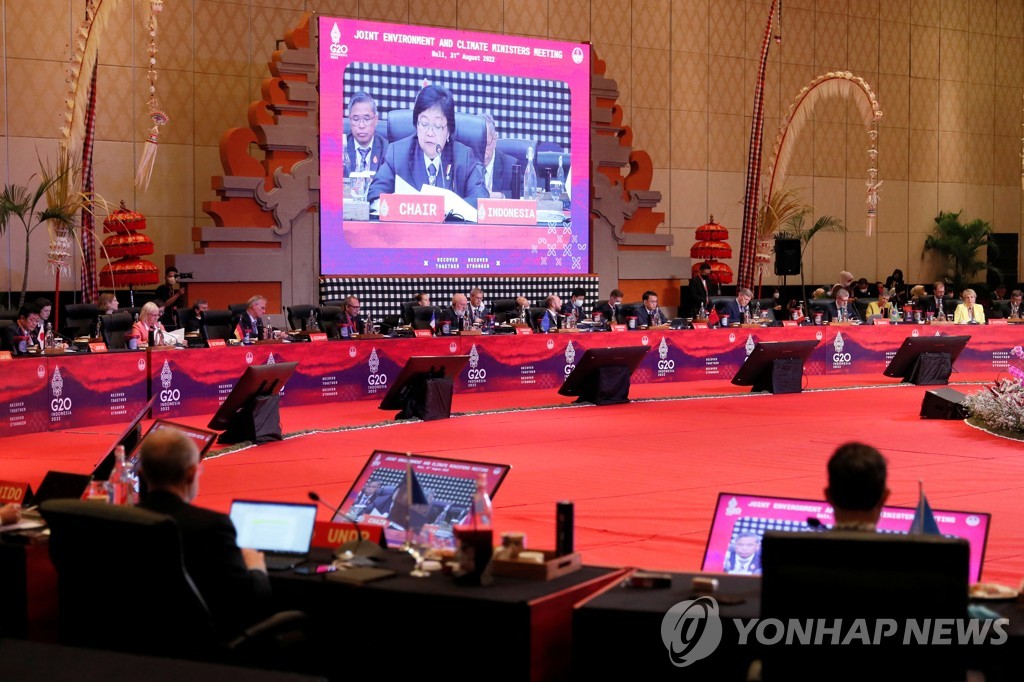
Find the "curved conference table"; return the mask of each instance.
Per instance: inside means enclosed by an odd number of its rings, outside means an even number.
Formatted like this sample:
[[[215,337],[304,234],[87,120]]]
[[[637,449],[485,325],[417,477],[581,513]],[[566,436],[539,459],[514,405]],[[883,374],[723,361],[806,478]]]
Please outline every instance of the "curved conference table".
[[[641,345],[652,347],[633,376],[633,384],[732,379],[756,342],[805,339],[820,342],[805,364],[805,372],[842,385],[845,375],[881,376],[885,366],[908,336],[969,335],[971,339],[953,367],[957,372],[993,379],[1022,361],[1016,354],[1024,342],[1024,324],[984,326],[921,325],[782,327],[469,336],[421,338],[385,338],[266,344],[202,349],[166,349],[38,356],[0,361],[0,436],[128,421],[153,396],[157,396],[152,416],[168,418],[215,412],[248,365],[292,361],[300,363],[282,395],[283,406],[382,398],[409,356],[469,354],[470,360],[455,381],[455,393],[548,388],[555,392],[587,348]]]

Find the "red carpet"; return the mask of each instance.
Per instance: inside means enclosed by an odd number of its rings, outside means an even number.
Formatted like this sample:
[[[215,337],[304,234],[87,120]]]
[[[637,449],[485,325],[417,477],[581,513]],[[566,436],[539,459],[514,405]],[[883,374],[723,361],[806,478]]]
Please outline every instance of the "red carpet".
[[[396,424],[371,401],[282,410],[285,432],[345,427],[217,456],[215,451],[205,465],[199,504],[224,511],[234,497],[303,501],[313,488],[329,503],[340,500],[373,448],[509,463],[514,467],[495,498],[497,530],[524,530],[532,547],[553,548],[555,503],[566,498],[576,503],[576,544],[587,563],[678,570],[699,570],[713,507],[719,490],[821,499],[827,457],[838,444],[857,438],[878,447],[890,459],[890,505],[915,506],[918,480],[923,480],[932,507],[993,513],[983,579],[1017,586],[1024,574],[1024,551],[1016,536],[1023,515],[1016,500],[1024,491],[1024,460],[1020,443],[997,438],[957,421],[931,421],[918,418],[924,387],[898,386],[807,392],[796,395],[748,395],[722,381],[635,386],[629,405],[569,407],[571,401],[547,390],[455,396],[454,409],[463,414],[446,421]],[[46,470],[88,471],[119,430],[114,426],[89,430],[20,436],[0,441],[4,452],[1,479],[39,483]],[[466,414],[509,407],[561,406],[486,414]],[[684,391],[694,397],[672,400],[657,400]],[[182,420],[205,426],[208,417]]]

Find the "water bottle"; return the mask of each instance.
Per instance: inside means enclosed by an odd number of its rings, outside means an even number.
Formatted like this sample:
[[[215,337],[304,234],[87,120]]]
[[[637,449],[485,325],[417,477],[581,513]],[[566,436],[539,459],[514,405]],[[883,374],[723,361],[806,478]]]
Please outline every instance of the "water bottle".
[[[458,568],[455,574],[456,584],[471,585],[487,584],[492,580],[488,569],[493,553],[493,508],[487,490],[486,474],[481,473],[478,478],[469,512],[460,525],[454,529],[458,543]]]
[[[565,191],[565,184],[566,178],[564,169],[563,165],[563,161],[562,154],[559,154],[558,162],[558,166],[556,174],[556,180],[558,184],[562,189],[562,191]]]
[[[55,347],[55,341],[54,334],[51,323],[47,322],[45,329],[44,344],[45,348],[49,349]]]
[[[527,151],[527,161],[523,176],[523,198],[530,200],[537,200],[537,186],[538,182],[537,175],[534,163],[534,151],[531,146]]]
[[[697,318],[701,320],[707,319],[707,313],[705,307],[703,303],[701,303],[698,311]]]
[[[306,332],[315,332],[320,331],[313,311],[311,309],[308,319],[306,323]]]
[[[94,338],[98,340],[102,340],[102,316],[99,316],[96,321]]]
[[[126,459],[125,449],[123,445],[118,445],[115,449],[115,463],[108,480],[108,499],[111,504],[120,505],[134,504],[138,501],[131,469]]]

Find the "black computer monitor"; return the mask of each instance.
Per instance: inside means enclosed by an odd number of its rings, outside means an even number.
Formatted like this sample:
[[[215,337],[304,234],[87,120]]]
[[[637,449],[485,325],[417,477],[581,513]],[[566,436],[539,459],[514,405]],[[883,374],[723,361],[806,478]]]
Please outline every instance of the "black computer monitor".
[[[227,444],[250,440],[260,443],[270,440],[281,440],[280,420],[277,402],[278,395],[297,366],[298,362],[283,362],[272,364],[248,366],[209,423],[209,428],[225,431],[217,441]]]
[[[153,404],[158,396],[154,395],[137,414],[118,437],[101,460],[92,471],[91,476],[92,480],[108,480],[115,462],[115,451],[118,445],[123,445],[126,453],[131,453],[141,441],[141,422],[150,411]]]
[[[952,366],[970,339],[970,336],[924,336],[922,337],[907,337],[884,371],[885,376],[899,378],[918,385],[947,385]]]
[[[383,398],[379,406],[382,410],[402,410],[395,418],[400,419],[415,417],[425,420],[448,418],[450,414],[454,378],[462,371],[469,359],[469,355],[450,355],[446,356],[412,356],[408,358],[399,375]]]
[[[763,569],[760,619],[776,619],[786,628],[801,628],[776,646],[765,647],[763,662],[764,679],[810,680],[917,679],[940,680],[964,678],[955,674],[959,662],[957,646],[932,644],[933,637],[943,637],[932,629],[948,622],[955,634],[958,622],[967,620],[969,547],[965,539],[925,535],[894,535],[855,531],[833,531],[814,533],[771,532],[766,533],[762,544]],[[855,634],[859,629],[867,634],[867,642]],[[959,641],[954,633],[950,645]],[[837,628],[836,637],[827,628]]]
[[[641,345],[605,348],[592,348],[587,350],[560,387],[558,394],[568,396],[578,396],[577,402],[589,402],[599,405],[618,404],[627,402],[631,376],[650,347]]]
[[[752,385],[752,392],[769,391],[773,393],[796,393],[802,391],[803,364],[819,343],[816,339],[773,342],[759,341],[732,380],[733,384],[741,386]]]

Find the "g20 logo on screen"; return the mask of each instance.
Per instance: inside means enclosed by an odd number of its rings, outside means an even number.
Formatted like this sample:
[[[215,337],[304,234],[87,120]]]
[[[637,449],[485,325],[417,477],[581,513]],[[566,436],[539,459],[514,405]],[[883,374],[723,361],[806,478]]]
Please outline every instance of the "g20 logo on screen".
[[[341,33],[337,23],[335,23],[330,33],[331,42],[330,47],[331,59],[337,59],[341,57],[347,56],[348,50],[347,45],[341,43]]]
[[[571,54],[573,62],[576,64],[581,64],[584,57],[583,49],[577,46],[573,49]]]

